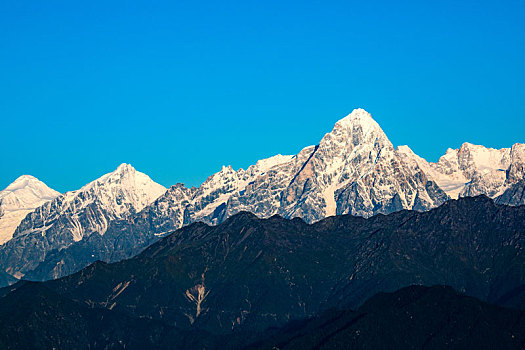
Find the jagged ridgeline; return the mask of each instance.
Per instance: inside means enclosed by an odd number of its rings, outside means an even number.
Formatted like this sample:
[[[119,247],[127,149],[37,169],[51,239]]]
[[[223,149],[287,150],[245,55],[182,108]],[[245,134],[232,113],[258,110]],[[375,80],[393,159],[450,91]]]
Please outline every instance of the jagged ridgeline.
[[[262,219],[277,214],[285,218],[300,217],[309,224],[333,215],[348,214],[365,217],[408,209],[422,211],[437,207],[449,199],[484,194],[502,204],[518,205],[525,204],[525,144],[515,144],[510,148],[492,149],[466,143],[459,149],[449,149],[437,163],[430,163],[414,154],[407,146],[394,147],[380,127],[365,110],[358,109],[336,123],[332,131],[326,134],[316,146],[305,147],[297,155],[287,156],[279,155],[259,161],[246,169],[234,170],[228,166],[211,176],[198,188],[188,188],[179,183],[167,190],[130,166],[125,165],[76,191],[66,193],[46,202],[24,218],[15,230],[11,224],[6,243],[0,247],[0,266],[7,272],[17,277],[40,280],[60,277],[79,270],[96,260],[116,261],[133,256],[163,236],[185,225],[198,221],[216,225],[240,211],[250,211]],[[0,216],[0,228],[4,218]]]
[[[136,327],[150,330],[149,337],[129,340],[146,342],[209,339],[211,344],[221,344],[215,339],[240,334],[242,343],[261,340],[255,336],[271,327],[281,327],[293,320],[316,317],[321,320],[306,321],[305,329],[291,325],[283,332],[267,334],[273,345],[321,344],[324,338],[340,330],[345,339],[354,339],[357,345],[374,344],[374,331],[386,332],[383,341],[390,339],[400,346],[412,344],[424,345],[429,333],[436,334],[427,340],[438,347],[453,339],[460,344],[490,346],[494,341],[519,347],[525,338],[523,312],[502,309],[463,297],[448,289],[412,289],[390,296],[379,296],[362,304],[378,292],[392,292],[411,285],[448,285],[460,292],[487,302],[520,309],[524,309],[525,259],[523,248],[525,244],[525,206],[498,205],[485,196],[448,201],[439,207],[425,212],[405,211],[365,218],[348,215],[334,216],[310,225],[301,219],[289,220],[276,216],[263,220],[248,212],[238,213],[216,227],[194,222],[155,243],[134,258],[111,264],[98,262],[72,275],[53,281],[34,283],[20,282],[1,291],[8,295],[0,299],[0,310],[30,295],[44,297],[43,305],[51,304],[47,315],[62,315],[66,312],[59,300],[74,302],[77,311],[124,329],[136,321]],[[99,333],[85,326],[95,337],[106,333],[110,340],[114,334],[105,328]],[[335,337],[328,342],[335,348],[341,338]],[[364,332],[360,339],[351,336],[357,330]],[[64,317],[49,317],[58,322]],[[175,326],[177,333],[167,332]],[[404,337],[410,331],[414,338]],[[492,327],[498,327],[492,332],[486,332]]]

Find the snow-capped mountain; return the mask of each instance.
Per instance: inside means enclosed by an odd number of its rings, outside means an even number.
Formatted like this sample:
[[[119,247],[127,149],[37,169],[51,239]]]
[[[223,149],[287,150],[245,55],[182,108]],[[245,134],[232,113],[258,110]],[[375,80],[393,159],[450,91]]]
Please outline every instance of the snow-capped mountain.
[[[60,193],[48,187],[45,183],[30,175],[22,175],[2,191],[0,191],[0,245],[11,239],[15,230],[25,216],[36,209],[36,208],[60,195]]]
[[[67,247],[94,233],[104,234],[110,221],[125,218],[140,211],[167,190],[162,186],[154,182],[146,175],[137,171],[130,164],[122,164],[114,171],[105,175],[75,191],[67,192],[44,204],[25,217],[15,231],[12,239],[0,248],[0,262],[7,272],[17,277],[34,268],[43,260],[48,252],[55,249],[59,250]]]
[[[525,144],[516,144],[511,148],[496,150],[466,143],[458,150],[450,150],[436,163],[430,163],[418,156],[407,146],[399,146],[396,150],[383,131],[367,112],[362,109],[357,109],[337,122],[332,131],[324,136],[318,145],[306,147],[295,156],[279,155],[259,161],[246,170],[240,169],[236,171],[228,166],[211,176],[198,188],[187,188],[179,183],[145,209],[148,217],[158,224],[151,228],[159,235],[173,229],[196,221],[217,224],[240,211],[249,211],[263,218],[278,214],[287,218],[299,217],[308,222],[314,222],[328,216],[347,213],[367,217],[380,213],[388,213],[404,209],[427,210],[438,206],[448,199],[483,194],[496,199],[505,204],[519,204],[519,189],[524,177]],[[501,199],[502,195],[512,189],[513,193],[506,193],[514,201]]]
[[[56,278],[78,270],[96,260],[115,261],[132,256],[159,238],[183,226],[200,221],[214,225],[241,211],[249,211],[264,219],[277,214],[286,218],[299,217],[311,223],[332,215],[347,214],[369,217],[378,213],[386,214],[404,209],[423,211],[436,207],[451,198],[484,194],[495,199],[499,203],[514,205],[525,204],[525,144],[516,144],[511,148],[496,150],[466,143],[456,150],[451,149],[434,164],[418,156],[407,146],[394,147],[380,127],[365,110],[357,109],[337,122],[331,132],[326,134],[317,145],[305,147],[297,155],[279,155],[261,160],[246,169],[235,170],[230,166],[225,166],[197,188],[177,184],[165,191],[163,187],[154,183],[146,176],[125,165],[76,191],[65,194],[37,209],[22,222],[9,244],[0,248],[0,262],[10,273],[21,275],[33,269],[43,261],[31,276],[37,279]],[[56,250],[45,257],[51,249]]]
[[[525,174],[525,144],[516,144],[509,148],[495,149],[469,143],[465,143],[458,149],[450,149],[435,163],[431,163],[418,156],[407,146],[399,146],[399,151],[404,153],[406,159],[419,165],[427,175],[431,179],[452,198],[475,196],[483,194],[495,199],[498,203],[513,205],[525,204],[523,196],[516,196],[515,192],[520,192]]]
[[[245,170],[234,171],[231,167],[226,167],[209,178],[204,184],[191,194],[186,207],[186,223],[200,221],[216,224],[239,211],[250,211],[263,218],[278,214],[286,218],[299,217],[310,223],[328,216],[348,213],[368,217],[377,213],[386,213],[403,209],[427,210],[442,203],[447,199],[446,194],[427,178],[417,164],[407,164],[397,152],[380,127],[365,110],[358,109],[336,123],[332,131],[324,136],[318,145],[305,148],[295,156],[278,156],[263,160]]]

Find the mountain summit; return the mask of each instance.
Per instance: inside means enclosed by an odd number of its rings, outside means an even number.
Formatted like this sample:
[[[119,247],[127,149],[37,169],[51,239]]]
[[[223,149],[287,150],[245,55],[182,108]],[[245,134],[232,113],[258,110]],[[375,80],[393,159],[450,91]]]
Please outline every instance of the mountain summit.
[[[360,129],[362,135],[366,135],[370,136],[375,135],[380,136],[386,140],[386,136],[383,131],[379,125],[366,110],[359,108],[353,110],[350,114],[336,122],[333,129],[331,133],[332,134],[336,133],[336,131],[342,129],[346,130],[349,134],[353,134],[355,130]],[[355,144],[360,140],[354,139],[351,141]]]
[[[45,183],[30,175],[22,175],[2,191],[0,191],[0,245],[11,239],[15,230],[25,216],[46,202],[56,198],[60,193],[48,187]]]

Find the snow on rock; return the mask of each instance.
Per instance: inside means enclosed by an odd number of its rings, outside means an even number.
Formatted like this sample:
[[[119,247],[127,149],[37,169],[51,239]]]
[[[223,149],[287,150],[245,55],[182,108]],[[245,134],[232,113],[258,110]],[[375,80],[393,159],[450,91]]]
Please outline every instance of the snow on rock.
[[[450,149],[435,163],[429,163],[430,167],[429,174],[437,183],[442,188],[453,198],[468,196],[473,196],[484,194],[493,198],[501,194],[504,190],[507,176],[506,171],[510,164],[511,156],[510,158],[511,149],[507,148],[499,149],[487,148],[483,146],[465,143],[458,149]]]
[[[294,156],[279,155],[259,161],[246,170],[240,169],[236,171],[230,167],[224,167],[217,173],[211,176],[197,189],[184,191],[186,195],[184,209],[174,204],[178,213],[184,212],[184,222],[177,221],[181,226],[196,221],[203,221],[210,224],[218,224],[228,217],[242,211],[250,211],[263,218],[278,214],[287,218],[300,217],[311,223],[331,215],[350,213],[367,217],[379,212],[389,212],[402,209],[413,209],[424,210],[441,203],[448,198],[437,186],[431,184],[417,164],[409,167],[403,160],[402,155],[397,154],[384,132],[370,114],[362,109],[357,109],[337,122],[331,132],[325,135],[317,146],[309,146]],[[163,197],[162,203],[176,203]],[[164,212],[170,211],[164,206]]]
[[[398,146],[398,152],[402,153],[407,161],[417,163],[424,173],[452,198],[457,199],[458,197],[475,196],[483,194],[493,198],[498,197],[514,184],[523,179],[525,172],[524,168],[525,160],[525,144],[516,144],[509,148],[495,149],[469,143],[465,143],[458,149],[448,149],[444,155],[435,163],[430,163],[413,153],[408,146]]]

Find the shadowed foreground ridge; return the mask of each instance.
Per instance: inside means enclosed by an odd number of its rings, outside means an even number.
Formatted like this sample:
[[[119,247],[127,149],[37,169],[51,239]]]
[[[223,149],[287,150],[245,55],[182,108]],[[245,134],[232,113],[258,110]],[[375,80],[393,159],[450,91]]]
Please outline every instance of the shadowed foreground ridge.
[[[88,348],[99,349],[142,349],[146,347],[192,349],[196,348],[217,349],[352,349],[389,348],[393,349],[428,348],[519,349],[525,345],[525,312],[498,307],[461,294],[446,286],[423,287],[419,286],[406,287],[394,293],[380,293],[369,299],[356,311],[331,309],[314,318],[293,321],[281,328],[268,329],[264,333],[246,332],[234,333],[228,336],[216,336],[201,330],[182,330],[163,321],[130,317],[118,312],[85,306],[57,294],[40,284],[27,283],[15,292],[3,298],[0,307],[0,320],[3,326],[0,330],[0,347],[8,349],[28,348],[39,349],[59,348],[64,349]],[[26,298],[32,299],[28,304]]]
[[[525,233],[525,207],[498,206],[486,196],[450,201],[428,212],[403,211],[388,215],[378,215],[368,219],[350,216],[335,216],[310,225],[299,219],[289,220],[276,216],[263,220],[245,212],[233,216],[220,225],[214,227],[199,223],[185,227],[156,243],[134,258],[114,264],[96,263],[73,275],[54,281],[27,285],[23,282],[2,290],[2,294],[12,292],[0,300],[2,308],[8,298],[14,298],[23,287],[43,286],[56,295],[98,312],[109,312],[133,319],[148,319],[192,337],[197,332],[199,340],[205,333],[217,338],[210,342],[215,345],[222,336],[233,342],[232,334],[243,334],[242,344],[258,340],[256,334],[270,327],[281,327],[292,320],[314,317],[332,308],[343,310],[356,309],[366,300],[379,292],[392,292],[411,285],[448,285],[460,292],[491,303],[500,303],[508,307],[523,308],[522,295],[525,278],[523,249]]]
[[[425,287],[410,286],[391,294],[380,293],[369,299],[356,311],[331,309],[312,319],[292,322],[281,329],[267,332],[267,339],[248,347],[252,349],[353,349],[357,348],[380,349],[390,348],[401,349],[417,348],[434,349],[454,348],[485,349],[517,349],[525,346],[525,312],[507,309],[481,302],[477,299],[459,294],[450,287],[442,286]]]

